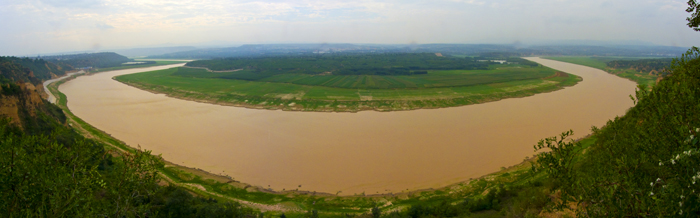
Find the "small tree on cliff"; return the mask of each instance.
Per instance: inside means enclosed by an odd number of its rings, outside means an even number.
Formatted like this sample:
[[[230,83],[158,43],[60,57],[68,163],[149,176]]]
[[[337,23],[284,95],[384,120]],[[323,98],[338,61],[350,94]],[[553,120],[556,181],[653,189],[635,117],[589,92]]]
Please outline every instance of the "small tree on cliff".
[[[690,17],[687,18],[688,23],[687,25],[696,31],[700,31],[699,24],[700,26],[700,18],[699,14],[700,10],[700,4],[695,0],[689,0],[688,3],[689,7],[686,10],[686,12],[691,13]]]

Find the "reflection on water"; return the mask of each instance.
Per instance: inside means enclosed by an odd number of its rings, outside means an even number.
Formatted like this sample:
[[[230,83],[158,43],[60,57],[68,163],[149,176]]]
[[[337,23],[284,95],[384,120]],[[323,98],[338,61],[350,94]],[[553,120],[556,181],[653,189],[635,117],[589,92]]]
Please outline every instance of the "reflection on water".
[[[530,59],[552,68],[581,76],[584,80],[577,85],[554,92],[522,98],[451,108],[393,112],[326,113],[259,110],[207,104],[176,99],[136,89],[113,80],[114,76],[179,66],[183,64],[149,68],[115,71],[80,77],[59,87],[68,97],[68,105],[72,112],[87,122],[134,147],[139,145],[172,162],[213,172],[227,174],[240,181],[276,190],[289,189],[311,190],[345,195],[395,192],[442,186],[480,176],[521,162],[524,157],[533,155],[533,145],[540,139],[573,129],[579,137],[589,134],[591,125],[601,126],[608,120],[623,114],[633,104],[628,96],[634,93],[635,83],[592,68],[537,58]]]

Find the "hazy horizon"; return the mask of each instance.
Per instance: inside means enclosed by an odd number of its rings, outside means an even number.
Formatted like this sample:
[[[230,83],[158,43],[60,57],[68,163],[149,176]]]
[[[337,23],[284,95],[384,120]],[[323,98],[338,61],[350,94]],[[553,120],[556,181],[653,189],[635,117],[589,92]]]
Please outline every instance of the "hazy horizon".
[[[61,52],[172,46],[232,46],[244,44],[291,43],[365,43],[369,44],[492,43],[498,44],[521,43],[528,44],[552,41],[627,41],[660,45],[689,47],[700,44],[697,33],[686,26],[686,2],[682,0],[651,0],[642,2],[627,0],[613,2],[601,0],[586,1],[536,0],[525,3],[513,0],[482,1],[476,0],[404,1],[292,1],[280,0],[258,1],[183,1],[43,0],[32,0],[19,2],[0,0],[0,21],[5,33],[0,36],[0,55],[23,55]]]

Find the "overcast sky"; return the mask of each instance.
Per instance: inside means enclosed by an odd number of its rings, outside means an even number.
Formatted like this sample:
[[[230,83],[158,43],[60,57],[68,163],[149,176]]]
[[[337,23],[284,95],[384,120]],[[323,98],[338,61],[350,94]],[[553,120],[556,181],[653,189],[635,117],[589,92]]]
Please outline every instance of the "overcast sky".
[[[19,55],[86,50],[179,45],[231,45],[249,43],[382,43],[395,44],[418,43],[531,43],[553,40],[630,40],[649,42],[660,45],[687,46],[700,46],[700,32],[695,32],[686,26],[686,0],[433,0],[429,1],[393,0],[384,1],[308,0],[293,1],[283,0],[252,1],[200,0],[0,0],[0,55]]]

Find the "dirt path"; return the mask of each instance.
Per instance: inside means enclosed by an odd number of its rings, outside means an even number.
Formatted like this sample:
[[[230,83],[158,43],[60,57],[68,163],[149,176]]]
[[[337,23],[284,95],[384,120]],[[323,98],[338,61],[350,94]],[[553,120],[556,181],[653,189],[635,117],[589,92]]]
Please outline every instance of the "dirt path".
[[[68,73],[64,76],[57,78],[44,81],[43,84],[44,91],[48,96],[47,100],[52,103],[56,103],[56,99],[54,95],[50,91],[48,88],[49,85],[53,83],[67,78],[73,75],[86,73],[85,72],[85,71],[80,70],[82,71],[72,73]]]
[[[214,71],[204,67],[196,67],[182,66],[185,68],[200,69],[204,69],[208,71],[208,72],[217,73],[231,72],[235,72],[237,71],[244,70],[242,69],[229,70],[223,71]]]

